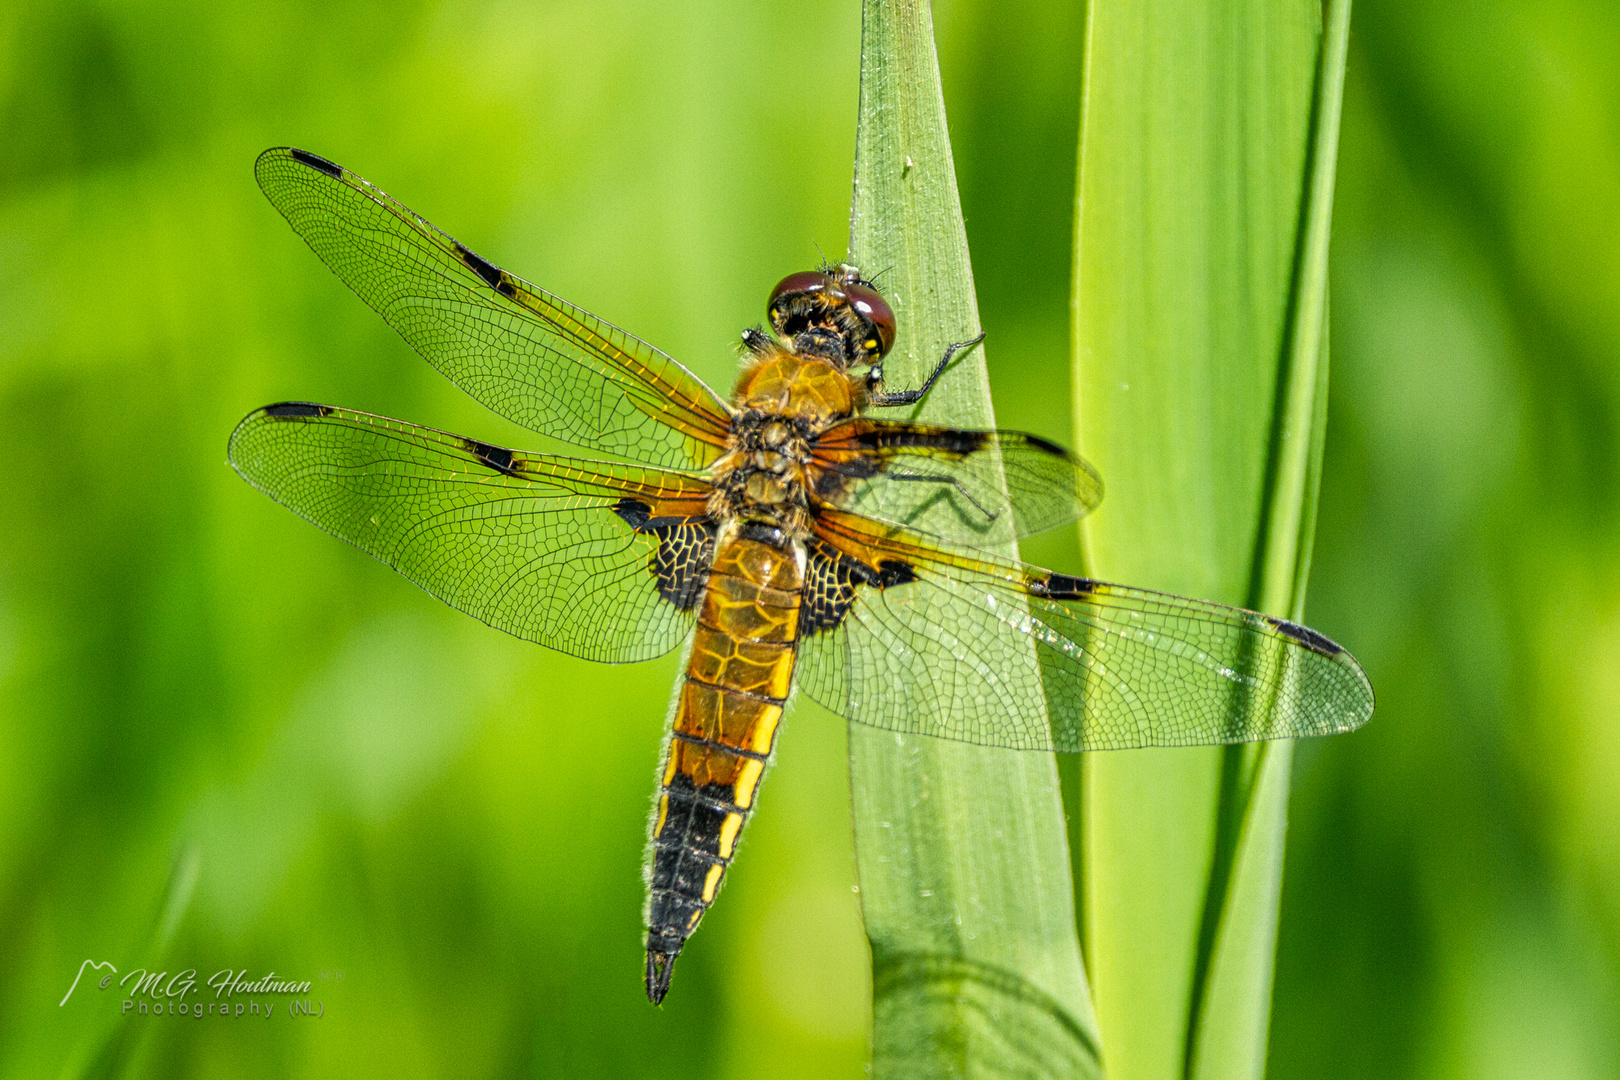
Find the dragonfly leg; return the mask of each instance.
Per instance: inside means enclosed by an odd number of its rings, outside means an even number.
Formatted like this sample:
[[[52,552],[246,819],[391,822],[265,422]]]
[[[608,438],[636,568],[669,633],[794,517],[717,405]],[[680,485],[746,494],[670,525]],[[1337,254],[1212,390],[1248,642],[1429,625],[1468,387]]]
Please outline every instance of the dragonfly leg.
[[[868,399],[872,407],[897,407],[915,404],[929,391],[958,351],[973,347],[983,341],[986,335],[983,331],[973,339],[950,344],[934,369],[922,386],[915,390],[899,391],[891,393],[873,392]],[[871,367],[867,380],[869,389],[874,390],[882,385],[883,377],[882,361]]]

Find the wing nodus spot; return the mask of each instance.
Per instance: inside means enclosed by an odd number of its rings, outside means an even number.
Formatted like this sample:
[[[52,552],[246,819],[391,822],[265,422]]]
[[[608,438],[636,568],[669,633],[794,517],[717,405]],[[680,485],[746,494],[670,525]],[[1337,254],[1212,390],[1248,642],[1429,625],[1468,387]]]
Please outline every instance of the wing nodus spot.
[[[458,242],[454,246],[460,260],[477,274],[487,285],[504,295],[511,296],[516,291],[509,282],[503,281],[503,272],[497,267]]]
[[[289,151],[294,160],[329,176],[341,179],[344,171],[342,167],[324,158],[304,150],[294,148]]]
[[[332,414],[334,407],[308,402],[284,402],[267,406],[261,411],[267,418],[276,419],[309,418],[323,418]]]
[[[1098,590],[1099,583],[1087,578],[1053,573],[1043,579],[1032,582],[1030,586],[1030,592],[1035,595],[1054,600],[1075,600],[1087,598]]]
[[[1308,648],[1325,656],[1334,657],[1344,651],[1334,641],[1316,631],[1288,620],[1268,616],[1267,621],[1277,630]]]
[[[512,450],[469,439],[463,440],[466,446],[482,464],[506,475],[519,475],[515,466],[515,456]]]

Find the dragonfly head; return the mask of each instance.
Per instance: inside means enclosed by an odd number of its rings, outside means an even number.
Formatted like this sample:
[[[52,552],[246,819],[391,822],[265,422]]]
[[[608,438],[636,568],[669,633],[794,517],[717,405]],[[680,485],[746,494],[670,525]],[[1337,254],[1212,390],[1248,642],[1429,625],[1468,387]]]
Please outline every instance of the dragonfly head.
[[[897,324],[892,309],[872,285],[860,277],[859,270],[845,263],[826,271],[803,271],[785,277],[773,290],[767,305],[771,326],[783,340],[792,343],[796,351],[822,356],[844,368],[877,362],[893,345]]]

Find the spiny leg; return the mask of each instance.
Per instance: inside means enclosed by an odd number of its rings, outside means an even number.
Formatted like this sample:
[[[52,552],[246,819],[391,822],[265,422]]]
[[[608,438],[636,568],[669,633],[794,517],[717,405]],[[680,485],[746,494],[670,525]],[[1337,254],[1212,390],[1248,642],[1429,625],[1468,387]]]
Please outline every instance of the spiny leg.
[[[983,341],[986,335],[982,332],[971,340],[949,344],[943,356],[920,389],[888,393],[876,392],[883,382],[883,365],[881,360],[870,368],[867,378],[868,388],[873,391],[868,398],[871,407],[896,407],[914,404],[928,392],[943,372],[957,351],[973,347]]]

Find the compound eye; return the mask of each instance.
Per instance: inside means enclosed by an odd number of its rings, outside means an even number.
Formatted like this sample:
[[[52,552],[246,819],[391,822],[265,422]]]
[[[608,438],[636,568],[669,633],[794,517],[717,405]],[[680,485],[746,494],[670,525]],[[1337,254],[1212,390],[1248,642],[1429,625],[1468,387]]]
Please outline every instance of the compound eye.
[[[896,322],[894,314],[887,302],[874,290],[866,285],[850,284],[843,288],[852,307],[864,317],[874,328],[878,337],[877,355],[881,356],[887,353],[893,344],[896,332]]]
[[[780,281],[771,292],[767,307],[769,311],[774,311],[778,304],[784,297],[796,294],[811,294],[821,292],[833,284],[832,280],[827,274],[817,271],[804,271],[789,275]]]

